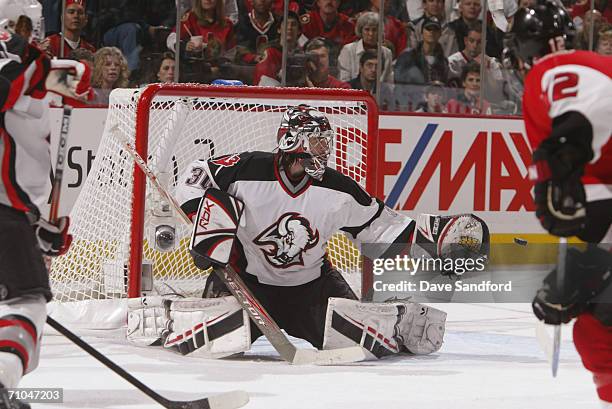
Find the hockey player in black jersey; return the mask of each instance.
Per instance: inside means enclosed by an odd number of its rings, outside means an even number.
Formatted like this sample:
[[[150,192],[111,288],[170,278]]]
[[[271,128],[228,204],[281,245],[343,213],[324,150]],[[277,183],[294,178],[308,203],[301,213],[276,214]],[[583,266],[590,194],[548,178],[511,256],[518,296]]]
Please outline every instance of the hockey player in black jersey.
[[[280,327],[293,336],[304,339],[320,350],[361,344],[375,357],[407,351],[414,353],[432,353],[441,347],[446,313],[417,303],[401,302],[379,303],[360,303],[349,285],[327,257],[325,246],[334,233],[342,232],[356,245],[363,243],[387,243],[380,249],[391,248],[393,243],[417,244],[432,257],[453,257],[451,248],[458,246],[474,257],[486,255],[488,247],[488,229],[484,222],[473,215],[443,216],[421,215],[415,220],[389,209],[382,201],[371,196],[349,177],[327,166],[334,138],[334,131],[326,117],[316,108],[302,105],[288,109],[283,115],[278,133],[277,152],[247,152],[194,162],[179,179],[176,197],[185,213],[194,220],[192,253],[196,265],[207,268],[209,249],[199,238],[208,233],[208,215],[201,205],[205,192],[211,188],[240,199],[244,206],[229,263]],[[185,318],[185,301],[182,308],[168,311],[174,324],[166,324],[165,345],[187,353],[193,352],[193,343],[185,350],[185,331],[195,325],[206,326],[207,317],[222,315],[223,309],[203,314],[195,321]],[[227,314],[235,313],[239,307],[216,274],[210,274],[204,292],[204,300],[188,312],[192,318],[198,308],[227,303]],[[246,341],[227,335],[228,343],[236,345],[236,349],[224,351],[225,355],[245,349],[262,333],[252,324],[250,330],[245,329]],[[148,334],[152,343],[157,335],[150,329],[134,329],[133,333]],[[201,346],[214,356],[224,355],[214,346]],[[143,342],[136,336],[127,336],[136,342]],[[384,254],[365,254],[370,257],[380,257]]]
[[[3,29],[14,24],[20,15],[29,15],[36,28],[41,17],[41,5],[36,0],[5,0],[0,8],[0,255],[0,409],[22,409],[30,406],[9,397],[6,388],[16,388],[23,375],[37,368],[42,331],[46,317],[46,303],[52,298],[47,270],[43,261],[43,254],[53,257],[64,253],[70,245],[70,237],[67,233],[68,217],[62,217],[55,223],[47,222],[38,208],[47,201],[51,189],[50,177],[51,165],[49,136],[50,127],[46,94],[50,91],[72,98],[85,98],[89,93],[89,70],[86,65],[76,61],[51,60],[24,39]]]

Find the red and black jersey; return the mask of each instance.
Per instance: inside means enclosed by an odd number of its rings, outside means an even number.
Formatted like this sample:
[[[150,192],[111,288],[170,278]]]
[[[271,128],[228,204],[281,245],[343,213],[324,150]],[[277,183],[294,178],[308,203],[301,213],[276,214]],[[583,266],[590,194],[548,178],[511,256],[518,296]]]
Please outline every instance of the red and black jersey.
[[[595,157],[586,165],[583,180],[586,186],[587,200],[600,200],[612,198],[612,145],[610,138],[612,130],[612,58],[592,52],[575,50],[551,54],[539,60],[526,76],[523,103],[524,118],[526,130],[532,149],[537,149],[543,140],[547,139],[553,131],[553,123],[555,119],[572,112],[576,112],[588,122],[583,138],[592,138],[592,149]]]
[[[300,182],[292,182],[280,166],[276,155],[268,152],[246,152],[203,161],[194,161],[180,176],[175,196],[187,215],[193,215],[197,210],[201,198],[208,187],[213,187],[227,192],[244,202],[244,212],[237,232],[242,254],[231,262],[248,273],[255,275],[260,283],[281,286],[296,286],[310,282],[320,277],[326,258],[327,241],[336,233],[344,233],[353,243],[392,243],[399,237],[405,236],[412,220],[385,207],[382,201],[370,196],[352,179],[333,169],[327,168],[320,182],[305,175]]]
[[[262,76],[266,76],[270,78],[276,78],[277,74],[280,70],[282,66],[282,50],[278,47],[268,47],[264,52],[264,57],[255,67],[253,82],[253,85],[258,85],[260,81]]]
[[[64,51],[63,57],[66,59],[72,50],[80,48],[88,50],[95,54],[96,48],[91,44],[86,41],[82,38],[80,38],[77,47],[73,48],[65,38],[64,41]],[[46,38],[49,40],[49,44],[48,53],[53,56],[59,58],[61,54],[60,52],[61,34],[54,34]]]
[[[314,10],[301,16],[300,20],[302,28],[302,33],[309,39],[320,36],[326,38],[335,43],[341,46],[357,40],[357,37],[355,33],[355,26],[346,15],[339,13],[334,24],[328,27],[326,26],[317,10]]]
[[[49,176],[51,169],[49,146],[50,124],[46,106],[44,83],[50,68],[50,60],[42,52],[19,37],[0,30],[0,204],[25,212],[38,213],[38,208],[48,199],[51,185]]]
[[[254,13],[252,12],[241,18],[236,28],[236,33],[238,45],[245,48],[248,51],[241,56],[242,61],[246,63],[253,63],[257,54],[263,51],[263,47],[267,46],[269,42],[279,39],[279,22],[271,13],[267,22],[263,25],[259,25],[254,17]]]
[[[214,24],[203,26],[199,24],[196,15],[190,11],[183,16],[181,24],[181,40],[188,41],[193,36],[202,36],[205,44],[208,43],[210,36],[214,36],[215,39],[220,42],[224,50],[229,50],[236,46],[236,41],[234,31],[233,24],[229,18],[225,18],[224,23],[215,22]],[[173,32],[177,31],[174,27]]]

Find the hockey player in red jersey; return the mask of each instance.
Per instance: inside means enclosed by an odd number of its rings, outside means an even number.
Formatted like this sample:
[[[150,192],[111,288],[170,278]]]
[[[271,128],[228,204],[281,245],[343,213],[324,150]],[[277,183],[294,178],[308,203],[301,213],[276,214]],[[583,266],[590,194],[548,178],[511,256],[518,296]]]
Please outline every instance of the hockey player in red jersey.
[[[480,257],[487,252],[489,235],[486,223],[472,215],[438,216],[421,214],[416,220],[395,212],[367,193],[351,178],[327,166],[336,133],[322,112],[310,106],[301,105],[289,108],[282,116],[276,152],[248,152],[193,162],[180,177],[176,197],[186,214],[194,220],[191,252],[197,267],[208,267],[207,249],[223,245],[219,238],[213,236],[210,243],[203,238],[210,234],[211,213],[203,204],[209,190],[221,191],[243,202],[244,208],[237,231],[230,264],[280,327],[293,336],[305,339],[318,349],[331,349],[362,344],[374,358],[404,352],[423,354],[434,352],[441,347],[446,313],[411,302],[360,303],[349,285],[327,256],[327,243],[334,234],[341,233],[358,246],[364,243],[378,243],[377,250],[361,249],[369,258],[394,257],[395,243],[410,243],[429,252],[430,257],[453,257],[458,247],[471,256]],[[138,334],[150,335],[148,342],[155,342],[156,333],[141,326],[154,316],[170,316],[174,322],[167,326],[163,344],[187,354],[208,346],[202,342],[196,342],[184,333],[194,334],[207,324],[207,320],[191,321],[183,317],[187,308],[152,314],[136,303],[130,314],[136,318],[127,337],[139,343]],[[233,298],[216,274],[210,274],[204,292],[205,301],[193,301],[192,306],[218,305]],[[247,342],[231,341],[245,349],[262,333],[252,324]],[[226,311],[218,310],[214,316],[230,316],[240,310],[238,306]],[[206,333],[221,333],[221,326]],[[189,313],[191,318],[195,312],[194,306]],[[235,354],[241,350],[224,350]],[[213,317],[210,313],[201,317]]]
[[[40,213],[39,206],[47,202],[51,186],[49,175],[51,171],[48,104],[44,96],[50,91],[72,98],[85,98],[89,93],[89,68],[84,64],[76,61],[62,60],[51,61],[46,55],[19,36],[0,29],[0,163],[0,290],[0,409],[17,409],[30,408],[27,404],[11,399],[6,388],[16,388],[23,375],[34,370],[37,366],[42,332],[46,317],[46,303],[52,298],[47,270],[42,255],[57,256],[67,251],[71,239],[67,233],[68,217],[60,217],[56,223],[48,223]],[[31,7],[41,6],[34,0],[4,0],[0,9],[0,24],[5,23],[9,26]]]
[[[554,235],[562,237],[575,236],[587,242],[586,250],[568,249],[563,287],[559,289],[556,283],[556,269],[547,276],[533,303],[534,314],[546,323],[558,325],[577,318],[574,327],[574,342],[584,364],[593,374],[599,397],[608,407],[612,407],[612,296],[611,292],[612,272],[612,257],[609,249],[612,238],[612,146],[610,139],[612,131],[612,58],[585,51],[566,50],[573,34],[573,25],[564,7],[551,2],[540,2],[532,7],[519,10],[514,17],[512,31],[507,43],[505,59],[507,64],[513,63],[514,67],[524,79],[523,111],[526,130],[533,152],[533,165],[530,171],[535,181],[536,214],[544,228]]]

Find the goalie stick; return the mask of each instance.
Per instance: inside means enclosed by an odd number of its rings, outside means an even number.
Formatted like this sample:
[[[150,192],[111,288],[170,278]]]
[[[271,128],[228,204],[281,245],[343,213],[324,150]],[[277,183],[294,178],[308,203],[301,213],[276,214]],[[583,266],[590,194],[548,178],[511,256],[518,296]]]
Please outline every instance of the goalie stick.
[[[276,323],[234,270],[228,265],[217,270],[218,275],[230,291],[238,300],[249,316],[277,351],[282,359],[293,364],[306,364],[329,365],[361,361],[366,359],[366,354],[363,348],[359,346],[327,350],[298,349],[281,330]],[[193,223],[187,216],[176,201],[160,183],[156,176],[131,144],[125,139],[120,137],[116,125],[111,132],[118,137],[135,162],[159,192],[171,205],[185,223],[192,225]]]
[[[220,394],[215,396],[189,401],[175,401],[167,399],[151,389],[97,350],[60,324],[51,317],[47,317],[47,323],[53,328],[107,367],[141,391],[164,407],[170,409],[230,409],[239,408],[245,405],[249,400],[248,394],[242,391],[233,391]]]

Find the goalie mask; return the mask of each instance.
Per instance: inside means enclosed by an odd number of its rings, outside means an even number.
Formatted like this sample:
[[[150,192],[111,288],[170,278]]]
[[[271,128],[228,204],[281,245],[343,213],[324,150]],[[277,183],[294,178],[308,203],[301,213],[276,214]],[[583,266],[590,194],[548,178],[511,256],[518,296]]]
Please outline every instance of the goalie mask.
[[[290,108],[284,113],[278,131],[278,149],[285,154],[294,154],[301,159],[307,174],[317,180],[322,180],[331,151],[333,139],[333,131],[327,118],[320,112],[316,109],[307,105],[298,105],[300,106]]]
[[[42,5],[36,0],[0,0],[0,29],[14,33],[15,26],[20,16],[24,15],[31,19],[33,28],[32,33],[33,39],[39,41],[44,38],[44,30],[42,12]]]

